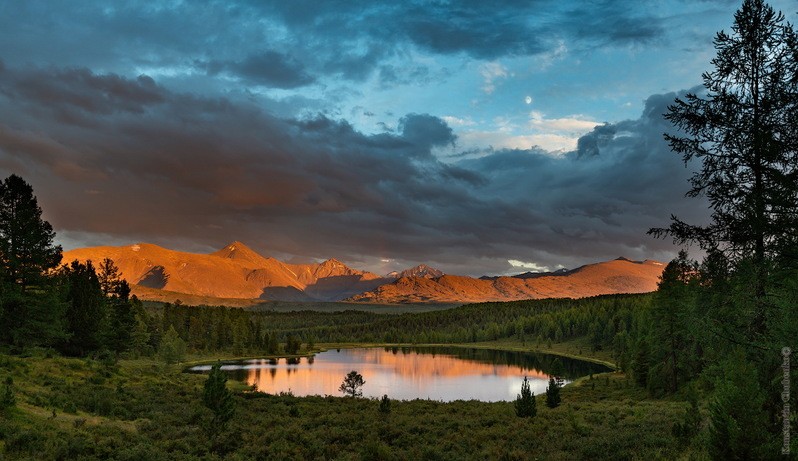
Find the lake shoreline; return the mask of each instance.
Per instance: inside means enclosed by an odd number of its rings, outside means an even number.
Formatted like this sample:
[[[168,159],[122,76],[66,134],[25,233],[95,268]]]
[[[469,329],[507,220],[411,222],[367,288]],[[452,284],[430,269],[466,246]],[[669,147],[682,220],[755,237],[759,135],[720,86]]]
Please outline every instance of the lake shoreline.
[[[574,354],[550,349],[532,348],[511,344],[477,343],[322,343],[317,345],[312,350],[296,354],[273,354],[238,356],[223,356],[215,358],[203,358],[181,362],[180,365],[186,369],[197,366],[246,360],[263,359],[282,359],[312,357],[319,353],[336,349],[406,347],[453,347],[467,349],[477,349],[516,352],[534,353],[552,355],[603,365],[611,368],[613,372],[620,370],[617,364],[593,356]]]

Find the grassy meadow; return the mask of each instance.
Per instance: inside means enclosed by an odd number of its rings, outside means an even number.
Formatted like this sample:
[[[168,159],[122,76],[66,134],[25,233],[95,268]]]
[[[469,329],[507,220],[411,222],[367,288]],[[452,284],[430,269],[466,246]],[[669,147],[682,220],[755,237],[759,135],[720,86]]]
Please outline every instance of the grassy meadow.
[[[299,460],[424,459],[672,459],[689,455],[691,451],[671,435],[670,427],[682,418],[688,406],[677,395],[667,399],[653,399],[621,372],[608,373],[580,379],[562,389],[563,404],[555,409],[546,408],[543,395],[537,397],[538,416],[530,419],[516,417],[511,402],[487,403],[476,401],[439,402],[426,400],[392,401],[390,414],[380,413],[378,400],[337,397],[299,397],[252,392],[243,384],[228,381],[228,388],[235,391],[236,415],[220,434],[209,433],[210,412],[202,404],[203,375],[182,373],[186,363],[167,365],[155,359],[100,360],[59,357],[40,349],[27,356],[0,355],[0,378],[13,377],[16,406],[6,409],[0,422],[0,458],[5,459],[295,459]],[[523,349],[521,341],[476,345],[480,347]],[[557,345],[555,352],[569,353],[579,349],[579,343]],[[223,357],[195,355],[186,358],[190,363]],[[592,357],[602,362],[607,357]]]

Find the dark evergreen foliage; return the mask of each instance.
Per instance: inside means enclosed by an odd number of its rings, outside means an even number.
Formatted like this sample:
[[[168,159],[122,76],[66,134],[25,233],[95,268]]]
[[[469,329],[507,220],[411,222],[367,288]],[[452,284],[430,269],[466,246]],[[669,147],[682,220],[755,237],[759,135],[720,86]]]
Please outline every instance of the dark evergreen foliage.
[[[710,424],[709,433],[710,453],[715,460],[741,460],[774,458],[781,453],[780,445],[781,438],[768,435],[769,418],[763,407],[765,399],[762,388],[758,385],[756,373],[750,372],[755,369],[755,365],[747,361],[739,350],[737,353],[722,363],[721,379],[717,381],[716,391],[710,405]]]
[[[31,186],[18,176],[12,174],[0,183],[0,342],[20,347],[53,345],[64,338],[64,306],[57,297],[52,281],[46,276],[47,272],[57,266],[61,258],[61,248],[52,243],[55,235],[50,224],[41,219],[42,210],[38,205]]]
[[[768,296],[769,288],[768,275],[774,268],[773,264],[785,250],[792,251],[798,242],[798,126],[795,122],[798,118],[798,40],[790,24],[762,0],[746,0],[736,13],[731,35],[720,31],[715,38],[716,57],[711,61],[714,69],[703,74],[705,94],[688,94],[685,100],[677,99],[665,116],[685,134],[665,135],[673,151],[682,155],[684,161],[701,160],[701,170],[692,177],[689,196],[707,196],[712,210],[712,222],[706,226],[689,225],[675,217],[668,229],[650,229],[651,234],[672,236],[679,243],[697,243],[705,250],[722,254],[734,266],[751,265],[753,308],[748,317],[749,328],[743,332],[748,339],[758,340],[766,332],[772,306]],[[798,260],[790,263],[792,269],[798,268]]]
[[[689,260],[686,251],[682,250],[677,257],[666,266],[661,276],[658,290],[655,295],[651,311],[651,320],[655,326],[652,330],[652,342],[658,345],[655,357],[650,358],[653,363],[652,373],[659,375],[654,382],[658,385],[663,383],[669,392],[676,392],[681,382],[692,376],[696,376],[699,370],[693,369],[687,364],[695,362],[697,353],[695,345],[698,332],[691,328],[691,319],[695,317],[694,311],[696,291],[693,286],[699,282],[698,265]]]
[[[534,395],[531,391],[527,377],[524,377],[521,387],[521,393],[517,397],[514,403],[514,407],[516,415],[524,418],[533,417],[537,415],[536,403]]]
[[[717,459],[765,459],[781,453],[774,442],[781,439],[780,354],[782,347],[795,348],[798,335],[798,319],[794,316],[798,285],[798,166],[798,37],[786,19],[761,0],[744,0],[734,19],[731,33],[719,32],[715,39],[716,56],[712,61],[713,69],[703,74],[704,91],[676,100],[665,116],[681,132],[665,135],[673,151],[682,155],[683,161],[701,160],[701,168],[692,178],[688,196],[706,196],[712,209],[711,222],[705,226],[692,225],[673,217],[670,228],[649,230],[655,236],[669,236],[679,243],[697,243],[707,254],[699,268],[681,253],[664,274],[647,327],[641,330],[640,342],[651,347],[647,387],[654,390],[676,391],[681,384],[701,376],[714,389],[710,413],[710,455]]]
[[[6,409],[12,407],[16,404],[16,398],[14,394],[13,385],[13,380],[10,376],[5,379],[3,390],[0,394],[0,410]]]
[[[702,418],[699,406],[698,396],[694,386],[691,386],[688,392],[687,398],[690,406],[685,411],[685,413],[681,421],[675,423],[672,427],[672,434],[684,445],[688,444],[691,440],[700,430]]]
[[[186,343],[178,334],[174,327],[171,325],[162,338],[159,345],[159,354],[164,361],[169,364],[179,362],[183,360],[187,349]]]
[[[390,414],[391,410],[391,401],[387,395],[386,393],[380,400],[380,403],[378,409],[380,413],[385,414]]]
[[[339,388],[339,391],[345,395],[353,398],[362,396],[362,392],[360,389],[365,385],[365,381],[362,376],[358,372],[353,370],[347,374]]]
[[[108,323],[108,306],[92,262],[88,260],[85,264],[74,260],[71,264],[62,267],[60,274],[63,280],[67,303],[66,318],[66,326],[69,337],[62,348],[67,354],[81,355],[100,349],[104,344],[105,334]]]
[[[55,233],[49,223],[41,219],[42,211],[33,192],[32,187],[19,176],[12,174],[0,183],[0,263],[2,264],[4,280],[19,287],[23,291],[31,286],[40,284],[46,272],[56,267],[61,260],[61,247],[53,244]]]
[[[203,397],[203,402],[206,407],[211,410],[214,416],[210,424],[210,432],[214,434],[218,433],[227,423],[233,417],[235,410],[235,403],[232,393],[226,388],[227,376],[221,369],[221,363],[213,365],[204,386]]]
[[[560,392],[561,385],[554,377],[550,377],[548,385],[546,389],[546,405],[550,408],[554,408],[560,405],[561,401]]]

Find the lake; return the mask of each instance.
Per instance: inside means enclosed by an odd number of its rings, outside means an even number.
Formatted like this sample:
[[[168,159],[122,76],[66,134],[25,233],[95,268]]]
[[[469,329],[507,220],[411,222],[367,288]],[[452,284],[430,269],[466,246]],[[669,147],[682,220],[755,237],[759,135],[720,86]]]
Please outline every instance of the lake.
[[[257,386],[258,391],[274,394],[286,391],[298,396],[315,395],[343,395],[337,390],[347,373],[355,369],[366,380],[362,390],[364,397],[380,397],[385,394],[394,399],[408,400],[417,398],[444,401],[462,400],[499,401],[515,400],[525,376],[529,378],[531,390],[537,395],[544,392],[550,375],[560,376],[566,384],[576,378],[594,373],[610,371],[608,367],[594,363],[545,354],[448,347],[421,348],[413,347],[390,348],[357,348],[324,351],[308,358],[292,359],[254,359],[223,363],[222,368],[233,379]],[[212,366],[202,365],[189,368],[188,372],[207,373]]]

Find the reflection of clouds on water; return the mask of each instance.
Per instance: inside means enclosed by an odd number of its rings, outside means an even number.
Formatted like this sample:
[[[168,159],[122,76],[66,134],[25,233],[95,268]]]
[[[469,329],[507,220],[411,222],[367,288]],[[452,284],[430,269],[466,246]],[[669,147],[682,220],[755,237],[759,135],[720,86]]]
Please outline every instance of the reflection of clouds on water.
[[[257,386],[258,390],[273,394],[290,390],[295,395],[341,395],[338,389],[345,375],[353,369],[362,374],[366,382],[362,390],[364,396],[378,398],[385,394],[394,399],[407,399],[458,400],[507,401],[514,400],[520,389],[524,376],[529,377],[531,390],[537,395],[545,392],[549,375],[535,368],[544,363],[550,363],[550,359],[532,354],[504,353],[463,349],[452,353],[442,353],[440,349],[433,355],[429,349],[410,350],[404,349],[361,348],[329,351],[318,354],[313,358],[303,358],[294,364],[285,359],[275,360],[257,359],[225,364],[222,369],[228,371],[233,378]],[[569,377],[579,372],[587,374],[603,371],[590,364],[578,370],[572,361],[565,364]],[[199,366],[191,369],[208,371],[211,366]]]

